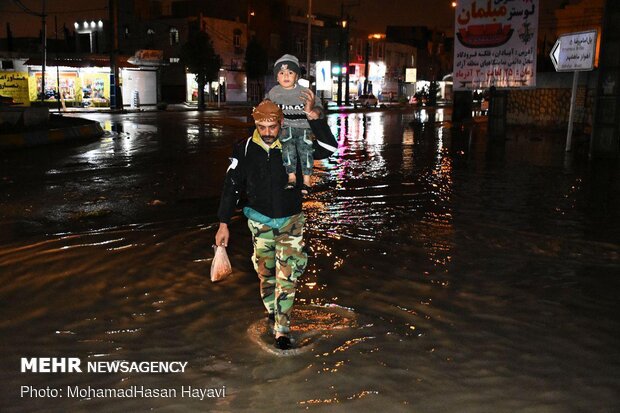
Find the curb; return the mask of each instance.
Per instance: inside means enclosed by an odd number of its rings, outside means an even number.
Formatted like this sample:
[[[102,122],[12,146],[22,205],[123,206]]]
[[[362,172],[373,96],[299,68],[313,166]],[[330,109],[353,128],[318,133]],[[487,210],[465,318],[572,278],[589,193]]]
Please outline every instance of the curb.
[[[29,147],[34,146],[83,139],[94,139],[105,135],[100,123],[88,120],[83,120],[88,123],[81,125],[64,128],[44,130],[4,135],[0,135],[0,149],[9,148]]]

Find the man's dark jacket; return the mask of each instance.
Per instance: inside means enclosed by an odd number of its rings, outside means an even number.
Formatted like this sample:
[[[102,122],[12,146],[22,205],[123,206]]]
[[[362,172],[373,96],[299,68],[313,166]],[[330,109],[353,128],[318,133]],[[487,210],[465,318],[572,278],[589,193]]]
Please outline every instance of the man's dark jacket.
[[[268,152],[256,143],[250,137],[237,143],[234,148],[230,166],[226,175],[218,212],[219,222],[229,223],[241,194],[245,192],[247,196],[247,206],[270,218],[281,218],[290,216],[300,213],[302,209],[302,195],[299,189],[290,190],[284,189],[288,181],[288,177],[283,164],[281,149],[273,148]],[[333,136],[329,137],[319,136],[317,133],[315,147],[319,147],[324,152],[317,156],[319,150],[315,149],[315,159],[321,159],[327,157],[337,149],[337,144]],[[297,175],[297,183],[302,182],[303,177],[298,162]]]

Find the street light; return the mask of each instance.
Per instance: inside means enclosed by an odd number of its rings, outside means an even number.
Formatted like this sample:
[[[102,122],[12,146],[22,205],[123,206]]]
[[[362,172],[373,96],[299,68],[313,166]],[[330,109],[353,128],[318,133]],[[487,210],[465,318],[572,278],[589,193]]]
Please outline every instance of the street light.
[[[101,20],[96,21],[92,20],[89,22],[85,20],[81,25],[78,21],[74,22],[74,27],[77,33],[81,35],[88,35],[89,37],[90,52],[92,53],[95,48],[98,53],[99,47],[99,37],[103,29],[103,21]]]
[[[247,8],[247,26],[246,31],[247,43],[248,45],[251,39],[251,32],[252,34],[251,26],[253,22],[253,19],[256,15],[255,11],[253,10],[251,5],[248,1]]]

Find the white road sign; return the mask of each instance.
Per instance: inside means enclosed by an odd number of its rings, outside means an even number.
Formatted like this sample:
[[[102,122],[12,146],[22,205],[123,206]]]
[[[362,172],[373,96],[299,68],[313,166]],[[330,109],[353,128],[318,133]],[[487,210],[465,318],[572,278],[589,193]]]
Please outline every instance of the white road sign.
[[[332,90],[332,82],[331,65],[331,61],[316,61],[316,90],[321,90],[328,91]]]
[[[596,53],[597,33],[596,29],[591,31],[566,34],[561,36],[556,42],[551,51],[550,56],[555,68],[557,72],[566,71],[588,71],[593,70],[595,53]]]

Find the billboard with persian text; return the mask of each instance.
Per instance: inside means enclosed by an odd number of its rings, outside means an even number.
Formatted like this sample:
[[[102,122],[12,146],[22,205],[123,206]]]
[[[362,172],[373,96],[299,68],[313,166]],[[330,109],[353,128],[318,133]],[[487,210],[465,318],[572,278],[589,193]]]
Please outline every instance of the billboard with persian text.
[[[500,88],[521,88],[534,87],[536,83],[536,65],[539,0],[458,0],[455,12],[455,38],[453,78],[455,90],[483,89],[493,86]]]

